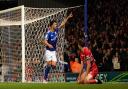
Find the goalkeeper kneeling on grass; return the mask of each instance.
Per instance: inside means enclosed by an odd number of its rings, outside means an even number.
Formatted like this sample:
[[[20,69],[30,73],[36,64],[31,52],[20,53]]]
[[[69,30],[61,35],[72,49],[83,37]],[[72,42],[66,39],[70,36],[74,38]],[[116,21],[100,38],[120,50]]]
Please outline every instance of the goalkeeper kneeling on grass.
[[[84,41],[80,39],[78,42],[78,47],[80,51],[81,66],[81,70],[78,77],[77,82],[80,84],[101,84],[102,82],[98,79],[96,79],[96,77],[98,73],[98,68],[95,62],[95,60],[90,49],[87,47],[85,47],[85,42]],[[85,71],[82,70],[85,68]],[[83,66],[86,65],[86,67]]]

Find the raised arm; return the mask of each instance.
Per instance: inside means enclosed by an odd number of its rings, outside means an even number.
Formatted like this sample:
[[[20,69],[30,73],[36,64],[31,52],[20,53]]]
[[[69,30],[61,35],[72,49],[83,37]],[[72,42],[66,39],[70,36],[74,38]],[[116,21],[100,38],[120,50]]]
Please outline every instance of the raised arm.
[[[73,14],[71,13],[70,12],[69,16],[64,19],[61,24],[58,28],[63,28],[68,20],[68,19],[73,17]]]

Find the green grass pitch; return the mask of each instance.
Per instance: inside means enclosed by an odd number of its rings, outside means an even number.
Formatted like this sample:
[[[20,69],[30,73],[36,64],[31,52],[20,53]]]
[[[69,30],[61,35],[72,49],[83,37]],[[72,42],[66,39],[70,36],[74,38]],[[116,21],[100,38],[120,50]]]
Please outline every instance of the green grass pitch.
[[[0,83],[0,89],[128,89],[128,83],[111,83],[97,84],[83,84],[69,83],[50,83],[46,84],[40,83]]]

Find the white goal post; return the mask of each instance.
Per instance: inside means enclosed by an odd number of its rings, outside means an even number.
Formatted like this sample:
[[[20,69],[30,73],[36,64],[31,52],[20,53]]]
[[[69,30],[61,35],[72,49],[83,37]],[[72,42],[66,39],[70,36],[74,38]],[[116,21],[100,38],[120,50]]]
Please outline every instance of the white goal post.
[[[31,81],[42,81],[42,78],[41,78],[43,74],[42,70],[44,62],[43,56],[44,54],[44,46],[41,45],[40,42],[42,39],[47,30],[47,26],[48,26],[50,20],[54,19],[58,19],[57,20],[59,24],[64,18],[66,16],[67,8],[33,8],[21,6],[20,6],[18,7],[17,7],[1,11],[0,12],[0,33],[1,45],[0,44],[1,53],[0,51],[2,63],[1,61],[2,67],[2,72],[1,77],[2,75],[2,80],[0,81],[20,81],[24,82]],[[59,36],[58,34],[59,38],[57,45],[60,46],[56,49],[60,52],[56,54],[59,59],[59,54],[62,54],[63,50],[63,45],[64,45],[62,41],[64,41],[64,30],[61,30]],[[60,64],[58,64],[58,71],[63,71],[61,67],[63,67],[63,63],[60,67]],[[38,60],[38,64],[37,62]]]
[[[69,8],[35,8],[20,6],[1,11],[0,12],[0,65],[1,63],[0,70],[1,74],[0,77],[0,81],[3,82],[42,82],[43,71],[43,67],[45,63],[44,58],[44,52],[45,48],[44,45],[40,44],[40,42],[43,38],[45,34],[47,31],[48,25],[50,20],[55,19],[56,19],[58,23],[62,22],[62,21],[67,14]],[[53,82],[58,81],[63,82],[61,81],[65,81],[64,76],[64,64],[66,63],[61,63],[62,61],[57,63],[57,67],[56,71],[51,70],[49,76],[49,81]],[[63,28],[62,30],[59,30],[57,46],[57,59],[61,60],[61,57],[63,53],[64,43],[64,37],[65,33]],[[75,7],[70,7],[73,8],[77,8]]]

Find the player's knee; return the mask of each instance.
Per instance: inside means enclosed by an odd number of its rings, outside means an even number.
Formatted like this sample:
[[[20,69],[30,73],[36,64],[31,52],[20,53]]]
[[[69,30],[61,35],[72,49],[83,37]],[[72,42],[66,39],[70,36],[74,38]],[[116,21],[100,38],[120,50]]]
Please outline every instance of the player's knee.
[[[80,84],[83,84],[84,83],[84,79],[82,78],[81,78],[77,81],[79,85]]]
[[[51,65],[56,66],[56,62],[52,61]]]
[[[84,84],[84,82],[85,81],[82,80],[78,81],[78,84]]]
[[[85,79],[83,82],[85,84],[89,84],[89,82],[87,81],[90,81]]]
[[[52,65],[52,68],[55,69],[57,67],[54,65]]]
[[[88,74],[88,76],[86,78],[87,82],[88,81],[94,78],[93,77],[91,74],[90,74]]]
[[[53,62],[49,61],[48,60],[47,65],[51,65],[52,63]]]

